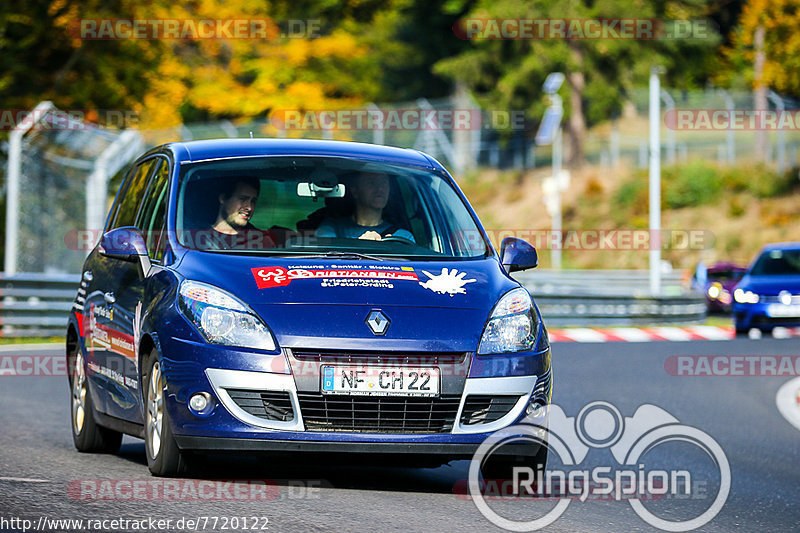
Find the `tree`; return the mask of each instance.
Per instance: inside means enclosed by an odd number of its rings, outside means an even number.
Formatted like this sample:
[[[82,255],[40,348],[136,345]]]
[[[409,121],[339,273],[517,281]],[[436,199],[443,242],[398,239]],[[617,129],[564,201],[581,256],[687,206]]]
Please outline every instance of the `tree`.
[[[722,84],[755,86],[756,40],[758,27],[762,27],[764,60],[761,82],[764,86],[795,97],[800,97],[800,31],[800,0],[746,0],[739,19],[739,24],[731,36],[731,45],[722,49],[722,57],[725,61],[726,67],[716,78]]]
[[[584,138],[587,126],[611,118],[621,111],[623,103],[635,85],[645,83],[652,66],[663,66],[666,72],[666,81],[674,86],[688,88],[705,81],[707,61],[719,38],[711,27],[703,27],[704,34],[698,38],[637,40],[631,39],[542,39],[474,40],[469,50],[441,61],[435,67],[436,71],[453,79],[466,82],[489,105],[503,109],[522,109],[533,119],[538,120],[545,105],[541,86],[548,73],[558,70],[566,74],[567,82],[561,90],[569,95],[565,98],[566,128],[570,147],[569,164],[574,167],[582,164]],[[547,0],[533,0],[525,3],[514,0],[482,0],[466,18],[487,20],[512,19],[537,21],[606,19],[666,21],[666,29],[671,28],[669,20],[686,20],[707,13],[703,1],[669,2],[639,1],[634,7],[626,0],[608,0],[597,2],[578,0],[554,3]]]
[[[14,0],[0,3],[0,98],[6,108],[30,109],[42,100],[51,99],[58,107],[72,109],[129,109],[142,98],[147,90],[145,75],[159,63],[159,43],[144,41],[91,41],[79,39],[71,30],[70,23],[82,17],[101,18],[124,18],[133,15],[133,2],[126,0],[27,0],[23,2]]]

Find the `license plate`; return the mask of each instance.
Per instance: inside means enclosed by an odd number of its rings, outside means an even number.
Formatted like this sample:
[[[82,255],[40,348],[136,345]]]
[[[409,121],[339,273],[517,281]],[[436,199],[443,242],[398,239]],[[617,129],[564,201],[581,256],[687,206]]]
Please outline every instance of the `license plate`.
[[[438,396],[440,389],[440,369],[435,367],[418,368],[402,367],[348,366],[322,366],[322,392],[326,394],[338,394],[388,396],[392,395],[403,396]]]
[[[767,315],[771,317],[800,317],[800,305],[770,304],[767,308]]]

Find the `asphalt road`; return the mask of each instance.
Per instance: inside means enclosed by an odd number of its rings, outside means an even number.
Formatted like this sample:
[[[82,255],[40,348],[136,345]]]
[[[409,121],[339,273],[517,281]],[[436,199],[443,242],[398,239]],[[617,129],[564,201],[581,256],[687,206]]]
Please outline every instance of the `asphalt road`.
[[[0,381],[0,531],[22,531],[24,523],[12,519],[32,519],[31,527],[54,531],[79,531],[76,525],[56,527],[41,519],[157,519],[173,521],[167,528],[144,528],[149,531],[177,531],[178,520],[208,517],[197,529],[209,531],[240,530],[301,531],[411,531],[500,530],[483,516],[469,499],[453,490],[467,479],[469,461],[460,461],[435,469],[361,465],[357,455],[343,461],[228,458],[210,463],[201,478],[218,480],[225,496],[224,480],[274,479],[267,496],[241,500],[226,497],[221,501],[143,501],[127,491],[110,500],[92,501],[92,496],[103,496],[100,484],[95,492],[86,480],[111,480],[119,490],[120,481],[151,482],[142,441],[126,438],[117,456],[79,454],[74,449],[70,433],[67,377],[1,376]],[[710,435],[723,449],[732,470],[730,495],[720,513],[699,531],[798,531],[800,525],[800,433],[779,414],[775,404],[776,391],[791,377],[671,376],[664,367],[668,357],[678,355],[800,355],[800,339],[743,339],[730,341],[585,344],[554,344],[554,401],[571,417],[592,401],[608,401],[628,418],[643,404],[658,405],[680,421]],[[624,501],[574,501],[548,531],[655,531]],[[715,465],[688,447],[675,446],[652,456],[663,464],[690,469],[695,479],[715,479]],[[685,520],[696,506],[710,505],[700,502],[659,501],[662,516]],[[532,517],[532,507],[516,502],[498,502],[494,508],[509,519]],[[587,455],[587,461],[596,465],[615,464],[608,450],[598,449]],[[108,522],[90,530],[98,531],[135,530]]]

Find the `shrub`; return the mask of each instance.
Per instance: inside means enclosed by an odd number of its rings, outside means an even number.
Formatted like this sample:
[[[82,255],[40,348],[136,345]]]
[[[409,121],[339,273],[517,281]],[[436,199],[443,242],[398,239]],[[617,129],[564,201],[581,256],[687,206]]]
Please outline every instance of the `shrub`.
[[[702,161],[694,161],[684,166],[666,168],[662,176],[662,193],[665,206],[670,209],[676,209],[684,207],[695,206],[711,203],[718,199],[722,188],[722,181],[716,168]]]
[[[759,164],[749,172],[750,178],[748,188],[752,194],[758,197],[765,198],[780,196],[791,192],[798,184],[798,172],[797,167],[780,175],[774,170],[762,164]]]

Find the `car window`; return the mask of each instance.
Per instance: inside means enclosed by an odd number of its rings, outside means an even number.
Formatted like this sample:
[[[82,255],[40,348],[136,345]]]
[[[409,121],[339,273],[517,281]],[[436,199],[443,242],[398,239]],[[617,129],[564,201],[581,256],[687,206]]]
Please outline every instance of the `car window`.
[[[770,250],[762,254],[755,263],[750,274],[758,276],[783,275],[800,275],[800,250]]]
[[[488,246],[471,213],[446,176],[420,168],[331,157],[252,157],[183,164],[178,185],[177,223],[178,237],[185,247],[218,251],[244,248],[256,252],[305,255],[337,252],[413,258],[440,259],[486,257]]]
[[[162,252],[160,244],[165,223],[165,219],[170,168],[169,163],[165,158],[158,158],[158,165],[155,169],[142,202],[142,207],[137,218],[136,226],[142,230],[151,258],[161,261]]]
[[[120,203],[116,213],[112,227],[115,228],[134,225],[138,209],[145,191],[150,173],[156,161],[155,159],[150,159],[145,161],[136,167],[132,176],[127,179],[123,190],[120,194]]]

